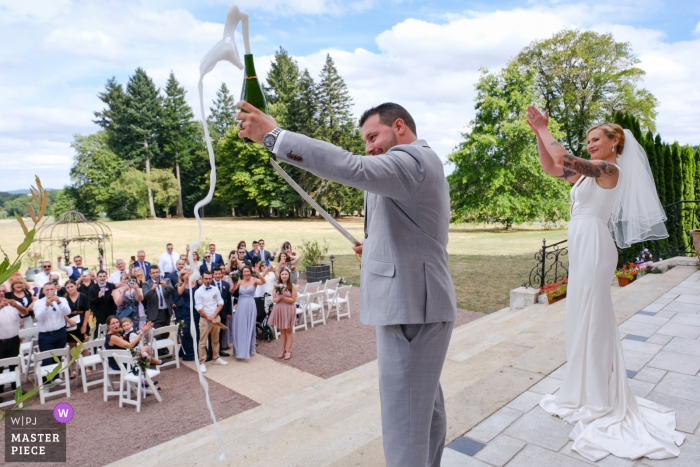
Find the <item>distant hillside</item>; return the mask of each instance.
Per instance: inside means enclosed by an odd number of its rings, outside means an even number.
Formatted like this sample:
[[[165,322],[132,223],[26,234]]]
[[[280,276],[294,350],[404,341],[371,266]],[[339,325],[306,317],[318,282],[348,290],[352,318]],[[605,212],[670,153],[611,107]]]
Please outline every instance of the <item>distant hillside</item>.
[[[11,194],[29,194],[31,190],[27,189],[18,189],[20,190],[16,190],[4,192],[4,193]],[[55,191],[58,189],[46,188],[44,189],[47,191]]]

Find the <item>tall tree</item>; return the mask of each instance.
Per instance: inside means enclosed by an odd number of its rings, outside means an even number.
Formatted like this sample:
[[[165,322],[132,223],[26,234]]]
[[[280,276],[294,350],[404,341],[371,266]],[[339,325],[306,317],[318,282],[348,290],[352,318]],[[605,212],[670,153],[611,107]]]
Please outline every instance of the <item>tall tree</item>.
[[[535,84],[535,73],[531,70],[522,70],[514,61],[498,73],[489,73],[485,69],[475,86],[477,91],[475,119],[470,122],[470,130],[462,135],[466,140],[460,144],[457,151],[448,156],[448,161],[455,163],[455,171],[447,177],[450,185],[454,221],[483,222],[497,220],[510,228],[513,224],[538,220],[555,221],[569,218],[568,191],[570,185],[543,172],[539,162],[535,138],[526,122],[526,110],[528,105],[538,102]],[[561,137],[556,121],[550,117],[550,128],[557,139]]]
[[[182,193],[181,170],[189,170],[191,166],[191,160],[197,150],[198,144],[197,138],[199,130],[191,108],[187,103],[185,99],[186,90],[180,85],[171,71],[165,90],[165,94],[161,138],[161,145],[165,159],[173,163],[177,182],[177,217],[184,217]]]
[[[121,84],[117,83],[116,78],[113,77],[107,81],[104,92],[98,93],[98,98],[107,106],[101,111],[93,112],[96,118],[93,122],[100,126],[105,132],[108,138],[110,146],[114,149],[118,149],[124,146],[123,140],[124,132],[122,126],[127,124],[124,118],[125,107],[127,103],[127,96]]]
[[[673,202],[679,201],[683,199],[684,188],[683,185],[682,164],[681,157],[681,146],[675,141],[671,147],[672,158],[673,174],[674,196]]]
[[[269,108],[271,114],[276,120],[280,127],[297,132],[297,115],[300,105],[300,71],[297,63],[281,46],[275,54],[268,73],[266,90]]]
[[[217,140],[222,139],[225,135],[227,130],[235,125],[235,113],[236,115],[235,99],[224,82],[216,93],[216,99],[213,107],[210,107],[210,114],[207,118],[208,126],[212,139]]]
[[[348,135],[354,127],[351,113],[352,101],[345,83],[339,74],[330,54],[327,54],[325,63],[321,71],[319,83],[316,87],[316,96],[318,104],[318,127],[315,135],[321,139],[342,147],[349,142]]]
[[[304,69],[299,78],[299,87],[298,108],[295,114],[295,131],[308,136],[313,136],[316,131],[316,119],[319,105],[316,90],[316,84],[309,72],[308,69]]]
[[[695,152],[691,146],[687,145],[681,148],[682,175],[683,179],[683,194],[681,199],[686,200],[696,200],[696,193],[695,188],[696,182],[695,178],[696,174]]]
[[[584,147],[586,130],[595,123],[621,109],[638,117],[645,128],[653,130],[657,101],[650,92],[636,87],[645,72],[635,66],[640,62],[633,54],[629,43],[616,42],[611,34],[601,34],[576,30],[564,30],[545,40],[535,41],[517,55],[517,61],[523,66],[534,69],[537,73],[536,87],[545,107],[550,110],[550,115],[560,123],[565,134],[565,143],[576,156],[587,157]]]
[[[695,199],[700,198],[700,145],[695,152],[695,166],[696,170],[695,177]]]

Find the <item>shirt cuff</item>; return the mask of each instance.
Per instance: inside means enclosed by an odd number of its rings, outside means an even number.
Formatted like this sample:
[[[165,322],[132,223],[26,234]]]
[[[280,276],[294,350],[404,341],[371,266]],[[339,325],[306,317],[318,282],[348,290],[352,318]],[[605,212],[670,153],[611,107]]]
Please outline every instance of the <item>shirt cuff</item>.
[[[275,154],[277,154],[279,147],[284,136],[286,132],[286,130],[282,130],[278,135],[274,146],[271,152]]]

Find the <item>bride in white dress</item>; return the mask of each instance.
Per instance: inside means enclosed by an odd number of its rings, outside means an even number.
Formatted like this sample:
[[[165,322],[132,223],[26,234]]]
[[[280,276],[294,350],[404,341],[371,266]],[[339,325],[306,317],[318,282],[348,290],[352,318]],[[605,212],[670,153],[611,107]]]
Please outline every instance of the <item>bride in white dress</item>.
[[[611,284],[618,257],[614,241],[622,248],[646,240],[668,237],[664,224],[665,216],[657,196],[646,155],[631,133],[614,124],[606,123],[591,128],[586,135],[591,161],[573,156],[553,138],[547,127],[548,111],[543,115],[534,107],[528,107],[528,123],[537,136],[539,158],[544,171],[553,176],[575,184],[571,190],[571,219],[568,232],[569,270],[565,332],[567,365],[562,385],[556,395],[546,395],[539,404],[543,409],[575,425],[570,435],[574,450],[593,462],[611,454],[624,458],[636,459],[642,457],[662,459],[678,456],[684,436],[675,430],[675,411],[634,395],[630,389],[612,304]]]

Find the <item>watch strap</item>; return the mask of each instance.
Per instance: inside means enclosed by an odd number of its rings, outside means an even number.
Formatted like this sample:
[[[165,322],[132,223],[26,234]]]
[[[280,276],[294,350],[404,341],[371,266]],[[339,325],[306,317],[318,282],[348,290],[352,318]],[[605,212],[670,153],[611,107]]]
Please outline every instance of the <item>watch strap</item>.
[[[281,128],[278,127],[266,134],[263,138],[263,142],[265,147],[268,151],[272,151],[274,147],[277,140],[278,135],[282,132]],[[268,139],[269,140],[268,136],[272,136],[273,137],[272,142],[272,144],[267,144]]]

